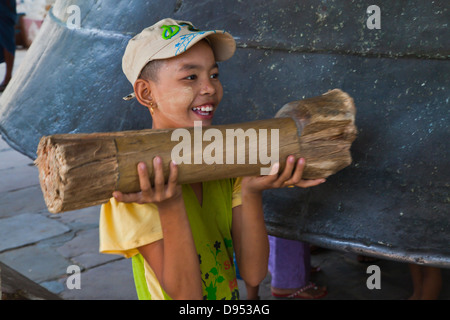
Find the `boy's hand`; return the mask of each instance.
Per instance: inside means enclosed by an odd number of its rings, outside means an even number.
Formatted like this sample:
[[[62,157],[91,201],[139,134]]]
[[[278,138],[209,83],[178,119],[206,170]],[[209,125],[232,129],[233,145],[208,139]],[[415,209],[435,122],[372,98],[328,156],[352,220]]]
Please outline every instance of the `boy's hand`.
[[[249,192],[261,192],[267,189],[279,188],[295,186],[306,188],[316,186],[326,181],[325,179],[306,180],[302,179],[302,176],[305,165],[305,159],[301,158],[296,161],[294,156],[290,155],[287,159],[285,168],[281,174],[278,174],[279,164],[277,163],[272,166],[271,173],[265,176],[249,177],[244,177],[242,183]]]
[[[152,188],[145,162],[140,162],[137,167],[141,191],[136,193],[123,193],[119,191],[113,192],[113,195],[116,200],[120,202],[124,202],[128,203],[135,202],[139,204],[149,203],[153,203],[160,206],[170,200],[178,199],[182,198],[182,191],[181,186],[177,184],[178,166],[172,162],[170,164],[170,172],[167,185],[165,184],[161,157],[158,156],[153,159],[153,164],[155,175],[154,187]]]

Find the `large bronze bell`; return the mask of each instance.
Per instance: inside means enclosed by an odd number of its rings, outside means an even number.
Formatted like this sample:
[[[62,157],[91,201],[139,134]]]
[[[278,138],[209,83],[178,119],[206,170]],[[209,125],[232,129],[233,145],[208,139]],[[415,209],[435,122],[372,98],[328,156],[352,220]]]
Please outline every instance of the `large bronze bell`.
[[[449,15],[447,1],[408,1],[403,4],[391,1],[378,1],[378,10],[369,9],[366,1],[260,1],[256,7],[246,1],[232,0],[218,1],[171,0],[89,1],[61,0],[51,9],[38,37],[31,46],[23,63],[0,100],[0,130],[3,137],[10,145],[34,159],[38,142],[42,136],[59,133],[95,132],[150,128],[148,111],[134,102],[121,100],[133,90],[121,70],[121,58],[128,40],[144,28],[165,17],[191,21],[200,29],[218,28],[228,30],[237,40],[238,50],[232,59],[221,64],[221,77],[225,90],[225,97],[216,116],[216,124],[233,123],[271,118],[280,107],[290,101],[316,96],[332,88],[340,88],[354,98],[357,110],[356,123],[360,133],[352,146],[353,164],[328,179],[327,183],[309,190],[294,188],[265,192],[265,217],[270,234],[309,242],[325,247],[390,259],[446,267],[450,267],[450,158],[449,133],[450,113],[448,92],[450,68],[449,62],[450,46],[448,27]],[[75,4],[81,13],[80,28],[67,28],[72,13],[66,9]]]

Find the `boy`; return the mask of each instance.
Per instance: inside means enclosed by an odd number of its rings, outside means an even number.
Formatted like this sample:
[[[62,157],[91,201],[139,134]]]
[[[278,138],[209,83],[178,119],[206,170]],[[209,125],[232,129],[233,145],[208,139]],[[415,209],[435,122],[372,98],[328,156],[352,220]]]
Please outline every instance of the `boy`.
[[[168,183],[164,183],[161,158],[156,156],[153,162],[155,177],[151,183],[145,163],[138,163],[138,170],[141,192],[132,194],[114,193],[110,202],[102,206],[100,222],[100,251],[106,253],[117,253],[133,258],[133,270],[139,299],[238,299],[239,295],[233,258],[234,251],[241,276],[248,285],[256,286],[266,277],[269,249],[262,208],[262,190],[290,185],[307,187],[319,184],[325,180],[300,180],[305,160],[296,160],[291,156],[286,161],[285,170],[278,176],[279,163],[272,166],[272,175],[237,179],[229,179],[177,186],[177,165],[171,161]],[[125,52],[122,63],[124,72],[134,88],[134,97],[151,112],[154,129],[192,127],[195,121],[202,121],[203,126],[211,125],[213,116],[222,98],[223,92],[216,61],[228,60],[234,53],[236,45],[231,35],[222,31],[200,31],[188,22],[165,19],[144,30],[130,41]]]

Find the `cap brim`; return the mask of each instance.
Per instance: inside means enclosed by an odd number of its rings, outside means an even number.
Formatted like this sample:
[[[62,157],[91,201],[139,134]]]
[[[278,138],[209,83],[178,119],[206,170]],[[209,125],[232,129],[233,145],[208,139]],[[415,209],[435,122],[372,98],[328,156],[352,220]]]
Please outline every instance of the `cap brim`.
[[[229,33],[225,32],[215,32],[208,35],[204,38],[208,39],[213,50],[215,57],[217,61],[225,61],[229,59],[234,55],[236,48],[236,43],[233,37]]]

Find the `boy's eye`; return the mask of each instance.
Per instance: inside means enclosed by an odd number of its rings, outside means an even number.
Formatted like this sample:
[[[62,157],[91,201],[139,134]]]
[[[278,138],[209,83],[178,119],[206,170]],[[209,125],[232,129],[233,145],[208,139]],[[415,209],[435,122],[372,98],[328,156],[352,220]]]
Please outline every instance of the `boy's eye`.
[[[219,77],[219,73],[215,73],[211,75],[210,78],[213,79],[218,79]]]
[[[193,80],[197,79],[197,76],[195,75],[191,75],[185,78],[185,79],[189,80]]]

